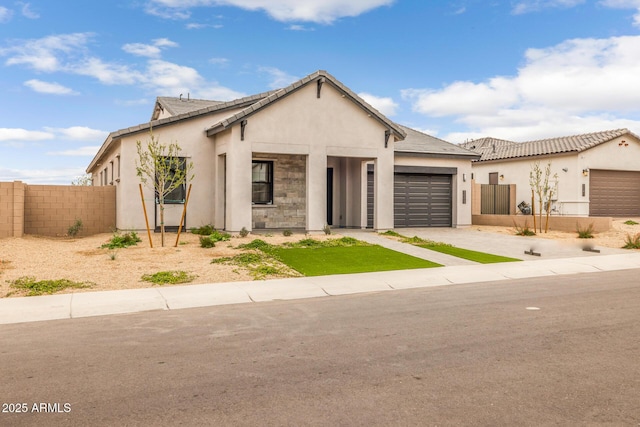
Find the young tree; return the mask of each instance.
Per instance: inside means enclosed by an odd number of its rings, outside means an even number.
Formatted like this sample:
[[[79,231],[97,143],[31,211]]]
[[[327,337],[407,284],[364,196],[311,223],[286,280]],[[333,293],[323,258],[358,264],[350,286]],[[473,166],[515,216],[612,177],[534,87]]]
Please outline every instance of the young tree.
[[[141,182],[154,190],[156,201],[160,209],[161,244],[164,248],[165,235],[164,214],[166,197],[177,189],[185,186],[187,182],[193,179],[193,163],[180,156],[181,147],[175,142],[168,145],[161,144],[150,130],[148,141],[144,144],[140,141],[136,141],[138,157],[136,164],[136,171]]]
[[[84,174],[80,176],[77,176],[71,183],[71,185],[78,186],[91,186],[92,184],[92,176],[89,174]]]
[[[538,223],[539,232],[542,232],[542,220],[543,208],[546,212],[546,217],[545,232],[548,232],[548,224],[551,207],[551,201],[556,190],[556,186],[550,186],[550,178],[553,178],[557,180],[558,174],[551,175],[551,162],[548,163],[543,172],[539,162],[532,163],[530,174],[530,184],[532,191],[536,195],[539,203],[539,225]],[[535,203],[533,207],[535,208]]]

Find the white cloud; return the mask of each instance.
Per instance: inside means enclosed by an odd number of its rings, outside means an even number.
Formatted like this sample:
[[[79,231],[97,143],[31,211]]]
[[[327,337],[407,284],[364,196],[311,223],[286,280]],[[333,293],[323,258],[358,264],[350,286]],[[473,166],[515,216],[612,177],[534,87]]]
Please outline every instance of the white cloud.
[[[286,29],[293,31],[315,31],[315,29],[311,27],[306,27],[302,25],[296,24],[292,24]]]
[[[5,23],[10,21],[13,15],[13,11],[5,7],[1,6],[0,7],[0,23]]]
[[[0,128],[0,141],[25,141],[29,142],[47,140],[54,138],[54,134],[50,132],[35,131],[31,131],[23,129],[17,128]]]
[[[55,156],[82,156],[93,157],[97,153],[100,148],[99,144],[98,146],[87,146],[81,147],[74,149],[59,151],[48,152],[45,154]]]
[[[58,57],[66,55],[71,59],[82,53],[86,52],[86,45],[92,37],[92,33],[72,33],[74,34],[57,35],[49,36],[39,39],[33,39],[25,41],[14,41],[13,45],[7,48],[0,48],[0,55],[9,57],[6,62],[6,65],[25,65],[35,70],[43,72],[53,72],[63,70],[65,66]]]
[[[141,43],[131,43],[123,45],[122,49],[126,52],[134,55],[141,56],[156,58],[160,56],[161,50],[159,47],[145,44]]]
[[[640,27],[640,0],[603,0],[599,3],[606,7],[621,9],[635,9],[636,13],[634,16],[634,26]]]
[[[159,58],[163,48],[172,47],[177,47],[178,44],[166,38],[160,38],[158,39],[154,39],[152,45],[141,43],[131,43],[123,45],[122,49],[126,52],[134,55],[147,57],[154,58]]]
[[[364,92],[361,93],[358,93],[358,97],[359,96],[379,111],[386,116],[395,116],[398,106],[398,105],[392,98],[388,97],[378,97],[374,95]]]
[[[109,132],[88,128],[90,127],[77,126],[66,128],[57,128],[45,127],[44,129],[49,132],[53,132],[63,139],[66,139],[82,141],[97,141],[102,142],[108,136]]]
[[[160,17],[175,19],[186,19],[190,17],[189,9],[193,7],[212,6],[231,6],[253,11],[262,10],[278,21],[303,21],[330,24],[336,20],[345,17],[354,17],[379,7],[391,5],[395,0],[351,0],[347,2],[343,0],[151,0],[147,5],[147,12]]]
[[[516,15],[539,11],[544,9],[555,8],[569,8],[574,7],[585,2],[585,0],[527,0],[516,3],[511,12]]]
[[[272,89],[279,89],[285,87],[298,80],[300,78],[291,75],[277,68],[273,67],[261,67],[257,70],[260,72],[265,73],[270,76],[271,80],[268,86]]]
[[[213,58],[209,59],[210,64],[214,64],[220,66],[225,66],[229,64],[230,60],[227,58],[217,57],[219,58]]]
[[[99,58],[91,55],[88,47],[92,34],[88,33],[77,33],[73,34],[50,36],[40,39],[13,42],[9,48],[0,48],[0,55],[8,57],[6,65],[22,65],[40,72],[62,72],[94,78],[106,85],[138,85],[148,89],[156,94],[160,91],[164,94],[176,96],[180,93],[190,93],[195,96],[203,96],[207,94],[216,94],[216,99],[227,100],[243,96],[243,94],[221,86],[216,82],[205,79],[193,68],[157,59],[151,58],[146,62],[146,68],[139,70],[128,65],[106,62]],[[128,49],[139,54],[152,52],[147,47],[163,48],[177,46],[175,42],[165,38],[153,39],[153,45],[128,45]]]
[[[24,85],[30,88],[36,92],[48,94],[63,95],[77,95],[77,92],[69,88],[59,84],[55,82],[51,83],[35,79],[32,79],[25,82]]]
[[[403,98],[412,101],[414,111],[433,117],[453,116],[459,128],[465,126],[470,130],[449,135],[444,139],[460,142],[468,137],[491,136],[507,139],[527,140],[564,134],[580,133],[622,127],[640,130],[640,87],[637,83],[637,77],[640,73],[640,63],[637,59],[637,54],[640,50],[640,35],[602,39],[578,39],[570,40],[548,48],[527,50],[524,64],[513,77],[495,77],[482,82],[455,82],[440,89],[409,89],[402,91]]]
[[[70,184],[76,177],[84,174],[85,172],[83,168],[59,168],[37,169],[12,169],[0,167],[0,182],[19,180],[29,184]]]
[[[31,9],[31,5],[28,3],[23,3],[21,13],[22,11],[22,15],[29,19],[39,19],[40,15],[36,12]]]

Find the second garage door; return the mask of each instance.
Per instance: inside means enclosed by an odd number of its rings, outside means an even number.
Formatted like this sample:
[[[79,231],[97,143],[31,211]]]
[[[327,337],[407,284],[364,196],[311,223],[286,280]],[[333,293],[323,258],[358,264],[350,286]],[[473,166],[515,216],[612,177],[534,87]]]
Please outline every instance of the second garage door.
[[[596,170],[592,169],[589,173],[590,196],[589,213],[590,216],[635,217],[640,216],[640,172],[634,171],[626,171]]]

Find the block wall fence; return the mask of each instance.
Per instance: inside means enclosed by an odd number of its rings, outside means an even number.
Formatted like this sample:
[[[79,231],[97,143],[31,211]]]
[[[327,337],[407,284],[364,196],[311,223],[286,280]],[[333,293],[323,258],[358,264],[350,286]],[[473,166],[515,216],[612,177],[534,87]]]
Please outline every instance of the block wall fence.
[[[77,186],[55,185],[28,185],[19,181],[12,182],[0,182],[0,238],[7,237],[21,237],[25,234],[48,236],[63,236],[67,234],[69,228],[78,218],[82,221],[83,227],[78,236],[85,236],[112,231],[115,227],[116,221],[116,199],[115,186]]]

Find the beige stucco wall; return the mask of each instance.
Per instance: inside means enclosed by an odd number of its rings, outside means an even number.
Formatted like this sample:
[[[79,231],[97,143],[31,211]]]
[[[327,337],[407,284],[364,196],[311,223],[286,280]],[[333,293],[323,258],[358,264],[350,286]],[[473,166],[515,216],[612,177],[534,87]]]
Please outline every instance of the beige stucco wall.
[[[489,173],[496,172],[500,175],[505,175],[498,184],[516,184],[516,205],[523,201],[531,204],[531,188],[529,182],[529,174],[534,163],[538,160],[543,171],[549,161],[552,163],[551,175],[557,174],[557,194],[553,214],[560,215],[589,216],[589,175],[584,176],[582,171],[592,169],[623,170],[640,170],[640,142],[631,136],[626,135],[582,152],[502,161],[476,162],[472,164],[475,181],[479,184],[489,184]],[[586,187],[584,197],[582,193],[582,184]],[[536,212],[541,208],[536,200]],[[620,143],[624,140],[628,145]]]
[[[366,222],[362,224],[362,210],[367,207],[361,203],[360,182],[365,160],[379,161],[390,177],[393,173],[393,140],[384,148],[384,137],[385,127],[329,84],[323,86],[320,99],[316,95],[316,84],[310,84],[247,118],[244,141],[240,140],[240,124],[235,125],[230,131],[215,136],[218,156],[224,154],[228,177],[235,176],[234,182],[226,182],[227,196],[225,205],[226,215],[226,228],[233,231],[251,227],[251,212],[245,208],[251,205],[250,165],[254,153],[302,155],[306,157],[306,230],[313,232],[321,231],[326,222],[326,171],[330,160],[338,163],[340,158],[345,159],[339,171],[340,180],[344,179],[354,197],[344,198],[348,187],[343,187],[334,204],[337,215],[334,220],[341,215],[344,226],[366,226]],[[392,179],[385,181],[381,177],[379,195],[381,201],[377,218],[379,229],[392,228],[393,218],[392,186]]]

